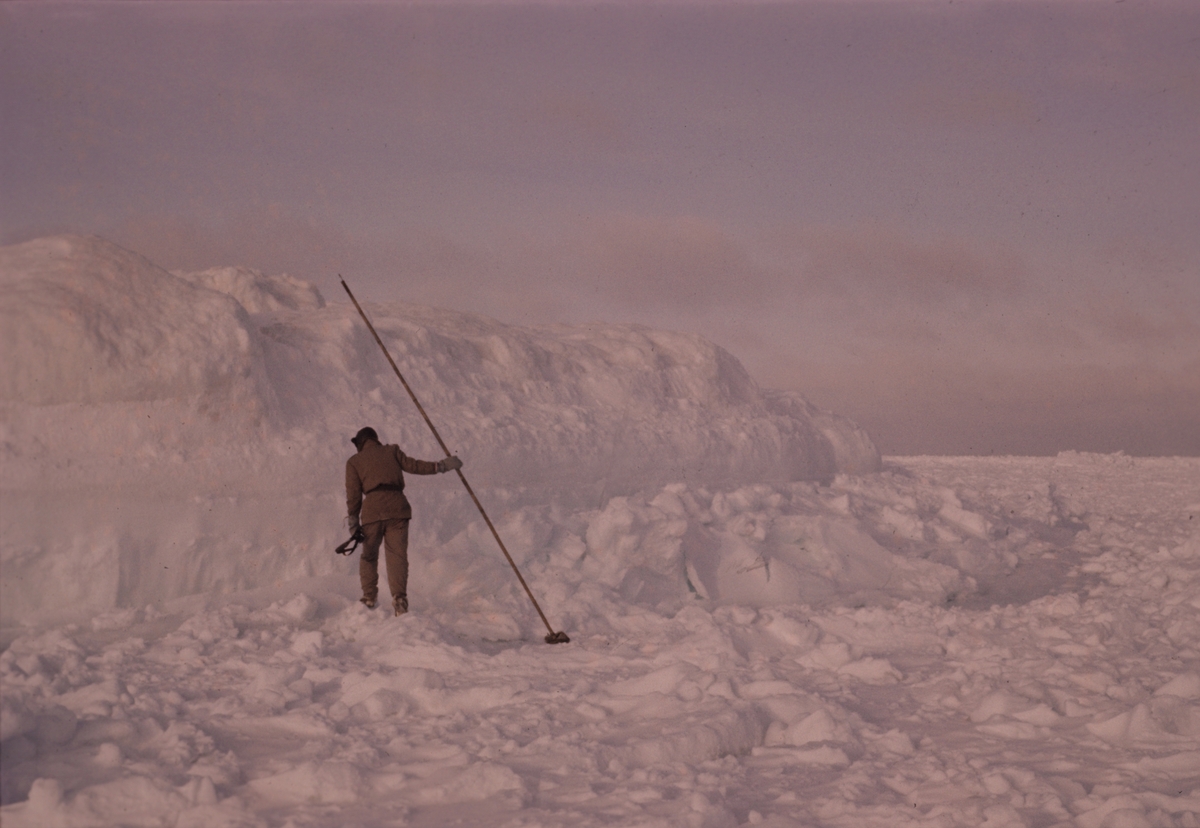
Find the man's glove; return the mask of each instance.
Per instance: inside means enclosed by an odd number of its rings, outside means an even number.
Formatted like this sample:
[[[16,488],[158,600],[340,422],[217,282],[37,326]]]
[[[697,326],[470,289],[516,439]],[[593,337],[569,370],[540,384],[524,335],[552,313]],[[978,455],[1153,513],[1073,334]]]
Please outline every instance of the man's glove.
[[[452,456],[437,462],[437,464],[439,473],[443,473],[457,470],[462,468],[463,464],[461,460],[456,456]]]
[[[350,535],[353,538],[357,536],[361,541],[362,530],[358,516],[349,516],[347,519],[347,523]]]

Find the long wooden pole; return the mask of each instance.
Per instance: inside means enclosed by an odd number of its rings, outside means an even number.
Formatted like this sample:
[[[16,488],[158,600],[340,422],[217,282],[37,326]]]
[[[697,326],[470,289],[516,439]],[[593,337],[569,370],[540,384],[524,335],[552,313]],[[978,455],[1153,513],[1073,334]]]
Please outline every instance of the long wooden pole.
[[[569,643],[569,639],[565,632],[554,630],[526,582],[481,503],[471,487],[461,469],[455,469],[456,473],[476,506],[520,583],[549,632],[545,639],[547,643]],[[447,457],[452,455],[412,389],[406,381],[382,340],[344,279],[339,274],[339,280],[397,376]]]

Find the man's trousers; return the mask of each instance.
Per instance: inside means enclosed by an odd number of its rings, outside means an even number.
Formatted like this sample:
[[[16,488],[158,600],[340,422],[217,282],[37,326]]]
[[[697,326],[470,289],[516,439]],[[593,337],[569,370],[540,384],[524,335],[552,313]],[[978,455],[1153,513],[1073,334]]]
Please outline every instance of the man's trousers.
[[[360,561],[360,579],[364,598],[376,600],[378,592],[378,561],[380,546],[384,545],[388,584],[393,600],[407,597],[408,561],[407,554],[409,519],[390,519],[362,525],[364,538]]]

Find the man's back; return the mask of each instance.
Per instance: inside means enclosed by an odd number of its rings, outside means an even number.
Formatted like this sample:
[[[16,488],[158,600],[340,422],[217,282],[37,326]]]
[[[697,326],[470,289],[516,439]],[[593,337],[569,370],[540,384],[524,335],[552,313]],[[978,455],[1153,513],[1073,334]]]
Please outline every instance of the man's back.
[[[367,440],[357,453],[347,460],[346,473],[347,502],[350,514],[356,514],[361,506],[361,524],[388,519],[408,519],[412,517],[411,507],[403,493],[405,471],[414,474],[434,474],[438,472],[438,463],[413,459],[402,452],[397,445],[383,445],[374,440]]]

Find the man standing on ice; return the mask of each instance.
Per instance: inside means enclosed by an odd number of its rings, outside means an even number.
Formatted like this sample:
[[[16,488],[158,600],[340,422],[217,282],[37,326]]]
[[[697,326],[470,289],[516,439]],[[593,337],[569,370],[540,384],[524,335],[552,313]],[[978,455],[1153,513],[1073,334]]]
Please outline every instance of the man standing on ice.
[[[352,535],[361,532],[363,545],[360,563],[360,577],[363,594],[361,601],[368,609],[376,606],[378,594],[378,557],[381,544],[385,543],[388,584],[392,596],[395,616],[407,613],[408,532],[412,511],[404,492],[404,473],[429,475],[462,468],[462,461],[452,456],[437,462],[418,460],[407,456],[395,445],[381,445],[374,428],[361,428],[352,440],[358,452],[347,461],[345,478],[349,528]]]

